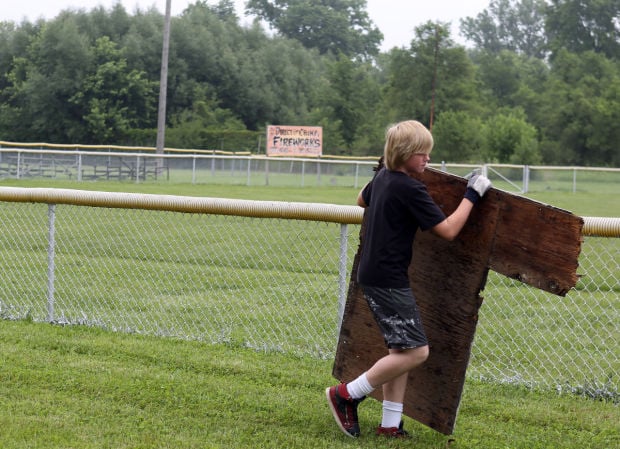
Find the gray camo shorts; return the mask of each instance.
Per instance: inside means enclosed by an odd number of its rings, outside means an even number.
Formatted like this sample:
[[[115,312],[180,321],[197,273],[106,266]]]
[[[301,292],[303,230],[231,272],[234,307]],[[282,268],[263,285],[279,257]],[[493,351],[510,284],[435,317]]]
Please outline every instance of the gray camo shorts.
[[[382,333],[387,347],[391,349],[408,349],[420,347],[428,344],[413,292],[410,288],[399,289],[362,286],[363,293]]]

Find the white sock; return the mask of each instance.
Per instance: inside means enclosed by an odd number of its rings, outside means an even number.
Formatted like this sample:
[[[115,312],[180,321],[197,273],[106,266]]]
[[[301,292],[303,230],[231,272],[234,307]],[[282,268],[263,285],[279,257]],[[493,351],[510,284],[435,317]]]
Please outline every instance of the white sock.
[[[403,404],[384,400],[383,403],[383,413],[381,426],[385,428],[398,427],[400,423],[402,416],[403,408]]]
[[[366,373],[364,373],[358,377],[358,378],[347,384],[347,390],[352,398],[357,399],[361,398],[371,393],[374,389],[369,383],[366,376]]]

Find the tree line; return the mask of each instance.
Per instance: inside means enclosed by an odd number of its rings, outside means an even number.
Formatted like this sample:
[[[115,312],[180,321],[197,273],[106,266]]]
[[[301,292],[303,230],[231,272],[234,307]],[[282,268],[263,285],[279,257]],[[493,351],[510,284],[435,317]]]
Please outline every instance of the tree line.
[[[460,19],[460,32],[469,45],[456,44],[448,23],[429,21],[414,29],[409,45],[380,51],[383,34],[368,17],[365,0],[249,0],[244,5],[253,22],[243,26],[231,0],[221,0],[215,4],[199,0],[171,19],[166,128],[166,147],[258,151],[268,124],[323,126],[324,154],[361,156],[381,154],[386,125],[402,119],[416,118],[431,128],[436,142],[432,159],[453,162],[620,166],[620,2],[616,0],[492,0],[480,15]],[[65,10],[52,20],[0,22],[0,140],[30,142],[136,145],[155,146],[164,16],[154,8],[128,13],[120,3],[109,9]]]

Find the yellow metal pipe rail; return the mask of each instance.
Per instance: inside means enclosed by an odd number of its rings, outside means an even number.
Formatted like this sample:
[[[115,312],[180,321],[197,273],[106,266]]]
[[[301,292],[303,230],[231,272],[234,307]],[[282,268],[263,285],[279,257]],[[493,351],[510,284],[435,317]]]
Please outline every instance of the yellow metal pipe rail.
[[[262,218],[274,218],[332,222],[344,224],[361,224],[363,211],[360,207],[353,206],[313,203],[244,200],[201,197],[92,191],[67,189],[0,187],[0,201],[13,202],[27,202],[100,207],[157,210],[192,213],[201,213]],[[620,237],[620,217],[584,217],[584,226],[582,232],[584,236]]]
[[[332,222],[343,224],[361,224],[362,209],[356,206],[348,206],[314,203],[244,200],[200,197],[110,192],[74,190],[70,189],[0,187],[0,201],[13,202],[24,202],[117,208],[156,210],[192,213],[199,213],[264,218],[274,218]]]

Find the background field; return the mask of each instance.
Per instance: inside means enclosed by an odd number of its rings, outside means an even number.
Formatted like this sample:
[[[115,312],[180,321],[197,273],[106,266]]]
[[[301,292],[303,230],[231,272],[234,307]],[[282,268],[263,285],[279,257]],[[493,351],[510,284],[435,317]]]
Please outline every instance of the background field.
[[[0,352],[2,359],[0,370],[0,446],[4,448],[33,447],[219,448],[275,448],[374,447],[378,445],[392,447],[444,448],[450,440],[408,419],[405,426],[415,433],[414,440],[406,442],[380,442],[368,433],[380,417],[379,403],[367,401],[361,409],[365,437],[354,443],[341,435],[333,423],[323,397],[323,389],[332,382],[330,360],[246,350],[232,343],[215,346],[172,339],[110,333],[91,328],[53,326],[22,321],[0,321]],[[550,392],[530,391],[518,386],[504,386],[467,381],[452,448],[609,448],[618,446],[619,408],[612,403]],[[336,187],[294,188],[141,183],[64,183],[4,181],[4,185],[52,187],[288,201],[299,201],[352,204],[357,194],[357,189]],[[612,193],[599,196],[589,192],[553,194],[558,196],[534,198],[583,215],[620,216],[620,200]]]

